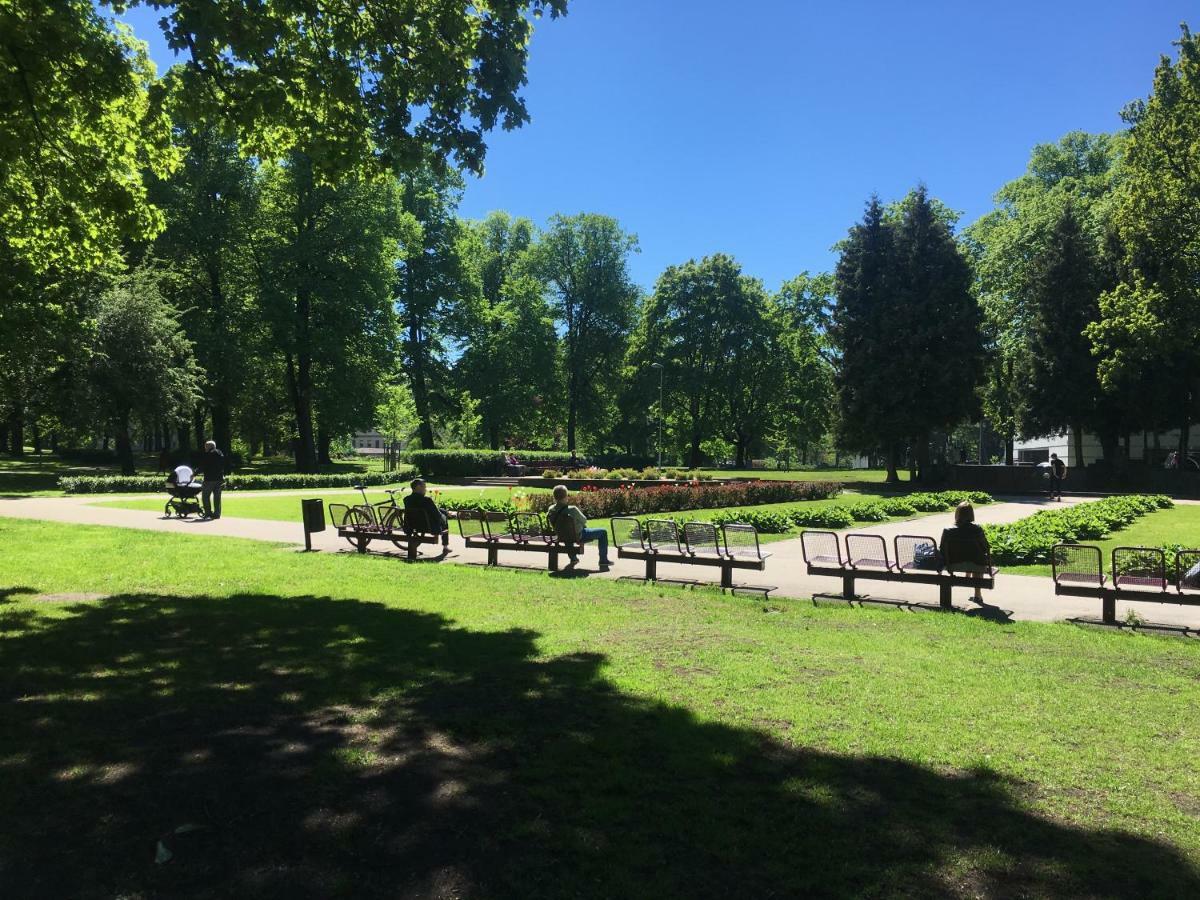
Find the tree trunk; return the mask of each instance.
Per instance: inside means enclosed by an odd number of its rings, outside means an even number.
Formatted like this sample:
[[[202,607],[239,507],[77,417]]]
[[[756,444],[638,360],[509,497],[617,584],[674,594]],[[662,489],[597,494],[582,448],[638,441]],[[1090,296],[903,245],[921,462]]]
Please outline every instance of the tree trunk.
[[[931,457],[930,438],[928,434],[924,434],[919,438],[913,453],[917,468],[915,481],[926,482],[930,480],[930,471]]]
[[[435,441],[429,405],[429,393],[425,363],[425,353],[421,335],[420,324],[414,316],[410,316],[409,327],[409,343],[411,350],[411,363],[410,380],[415,409],[419,422],[419,436],[424,449],[435,449]]]
[[[213,404],[211,409],[213,438],[219,449],[226,453],[230,453],[232,440],[231,431],[231,412],[229,407],[223,403]]]
[[[494,424],[489,427],[489,438],[490,448],[494,451],[500,450],[499,426]]]
[[[311,385],[307,384],[309,377],[307,366],[303,361],[298,367],[295,359],[289,354],[286,359],[285,376],[288,391],[293,407],[297,437],[295,444],[295,464],[298,472],[315,472],[317,468],[314,444],[314,435],[311,400]]]
[[[50,433],[50,449],[53,454],[58,454],[59,450],[59,434],[57,428]]]
[[[323,427],[318,427],[317,434],[317,460],[320,465],[332,465],[332,460],[330,453],[332,437]]]
[[[9,431],[7,423],[0,423],[0,452],[6,452],[9,447]]]
[[[129,431],[129,422],[127,416],[118,423],[116,435],[116,445],[117,457],[121,467],[122,474],[128,476],[136,474],[131,439]]]
[[[191,448],[191,429],[185,425],[181,425],[177,429],[178,448],[184,456]]]
[[[9,428],[10,448],[12,455],[17,456],[24,456],[24,423],[21,411],[15,411],[10,418]]]
[[[699,397],[691,397],[689,401],[689,416],[691,420],[691,428],[689,450],[689,466],[694,469],[699,467],[702,463],[702,456],[700,446],[703,438],[700,418]]]
[[[897,467],[897,449],[895,443],[889,443],[887,449],[886,467],[887,471],[885,482],[890,484],[894,484],[899,482]]]
[[[1120,440],[1116,433],[1100,433],[1098,436],[1101,444],[1102,452],[1105,463],[1115,468],[1121,467],[1120,448]]]
[[[576,450],[576,432],[578,408],[577,403],[577,390],[578,382],[576,373],[573,369],[569,377],[568,392],[567,448],[568,453]]]
[[[206,443],[205,420],[205,414],[204,410],[198,408],[193,414],[193,421],[195,440],[195,445],[197,449],[202,449]]]
[[[30,425],[34,454],[41,455],[43,451],[41,431],[35,419]]]
[[[1075,423],[1071,428],[1075,446],[1074,461],[1073,465],[1077,468],[1081,470],[1085,467],[1082,439],[1083,434],[1081,425]]]

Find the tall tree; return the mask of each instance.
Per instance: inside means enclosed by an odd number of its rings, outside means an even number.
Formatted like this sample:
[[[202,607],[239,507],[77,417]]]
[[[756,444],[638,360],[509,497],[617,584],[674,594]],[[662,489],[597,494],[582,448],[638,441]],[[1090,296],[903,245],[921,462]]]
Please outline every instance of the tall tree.
[[[622,231],[616,219],[596,214],[551,217],[548,228],[531,257],[533,274],[548,283],[551,306],[562,336],[566,391],[566,449],[575,450],[580,429],[598,434],[613,408],[629,329],[634,320],[639,294],[628,273],[628,254],[637,250],[637,237]]]
[[[1070,429],[1075,436],[1076,466],[1084,466],[1082,438],[1084,426],[1095,423],[1102,405],[1096,363],[1084,329],[1098,317],[1099,273],[1093,242],[1085,232],[1076,208],[1068,202],[1062,209],[1045,244],[1037,251],[1030,263],[1029,296],[1032,317],[1024,391],[1028,405],[1025,428],[1031,434],[1045,434]]]
[[[192,345],[185,336],[176,311],[162,294],[159,274],[149,269],[140,269],[118,279],[99,296],[95,333],[85,377],[87,396],[80,408],[94,413],[99,424],[115,435],[118,457],[124,474],[133,474],[132,431],[135,426],[164,420],[185,421],[202,394],[200,390],[203,373],[194,357]]]
[[[369,424],[378,398],[374,388],[381,380],[392,353],[395,328],[390,289],[398,253],[397,238],[415,241],[415,226],[400,213],[394,185],[389,182],[363,182],[348,179],[335,188],[318,184],[308,158],[296,155],[285,164],[265,166],[261,185],[261,213],[255,236],[259,309],[269,329],[271,345],[281,362],[295,421],[297,467],[301,471],[315,471],[318,461],[317,421],[314,415],[319,401],[327,418],[345,404],[353,403],[338,428]],[[361,376],[364,367],[371,373],[367,378]]]
[[[446,341],[451,334],[457,299],[473,289],[470,271],[465,261],[464,234],[456,213],[464,185],[458,173],[440,174],[428,165],[400,177],[400,201],[403,212],[419,226],[414,238],[403,243],[394,279],[394,297],[402,335],[402,365],[408,377],[419,421],[419,434],[423,448],[435,447],[434,413],[444,411],[451,403]]]
[[[545,298],[545,285],[531,273],[527,260],[536,235],[529,219],[513,218],[502,212],[493,212],[483,221],[466,223],[463,248],[476,289],[461,292],[454,335],[464,348],[455,368],[458,385],[478,400],[478,412],[487,441],[493,449],[499,449],[504,439],[517,433],[528,439],[543,436],[556,409],[560,367],[553,316]]]
[[[213,439],[224,449],[232,444],[232,418],[247,376],[246,358],[250,355],[248,309],[253,288],[253,266],[249,248],[253,221],[257,205],[256,169],[251,161],[242,156],[235,144],[212,129],[181,126],[176,131],[178,143],[185,151],[181,168],[167,181],[154,184],[150,196],[163,210],[167,225],[150,250],[157,258],[170,262],[177,275],[178,296],[172,298],[195,345],[199,361],[206,373],[205,403],[211,415]]]

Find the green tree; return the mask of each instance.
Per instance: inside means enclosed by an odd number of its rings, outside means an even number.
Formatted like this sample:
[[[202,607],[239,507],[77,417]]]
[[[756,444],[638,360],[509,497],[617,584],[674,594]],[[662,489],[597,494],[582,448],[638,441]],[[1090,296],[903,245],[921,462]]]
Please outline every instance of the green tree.
[[[550,303],[562,337],[564,375],[566,382],[566,449],[575,450],[580,429],[596,436],[611,418],[629,331],[635,317],[639,294],[628,273],[628,254],[637,250],[637,237],[623,232],[615,218],[587,213],[570,216],[555,215],[531,256],[531,274],[548,284]]]
[[[423,447],[435,448],[435,414],[448,411],[454,404],[447,360],[447,339],[452,336],[454,319],[459,298],[478,289],[467,266],[463,229],[455,213],[463,191],[463,181],[457,173],[438,174],[432,167],[423,167],[400,177],[400,208],[418,227],[411,239],[404,241],[394,277],[394,300],[402,333],[402,365],[408,377],[420,423],[420,439]]]
[[[546,12],[553,18],[566,12],[566,0],[382,0],[342,6],[322,0],[265,0],[217,4],[201,0],[108,0],[118,14],[143,3],[157,8],[168,45],[184,57],[173,78],[182,109],[192,121],[224,125],[251,156],[275,161],[297,151],[308,155],[321,182],[377,164],[383,171],[415,168],[431,154],[480,173],[485,153],[484,134],[499,125],[510,130],[529,120],[519,89],[526,83],[526,59],[533,18]]]
[[[545,285],[530,273],[526,259],[534,243],[535,233],[531,221],[495,211],[482,221],[465,223],[463,249],[476,289],[461,292],[454,335],[463,348],[454,370],[459,385],[479,401],[478,409],[487,443],[498,450],[506,437],[517,434],[527,439],[543,436],[557,408],[560,362],[552,312],[547,303]]]
[[[0,4],[0,236],[4,256],[25,263],[34,273],[85,271],[118,262],[123,241],[150,239],[161,227],[161,217],[147,199],[144,173],[166,176],[178,158],[171,144],[170,120],[148,92],[155,75],[144,44],[133,39],[128,30],[101,17],[90,0],[6,0]]]
[[[391,301],[395,262],[400,252],[396,239],[414,241],[417,233],[411,219],[401,214],[394,183],[345,180],[336,188],[318,183],[308,159],[297,155],[284,164],[265,166],[260,186],[261,210],[255,235],[258,311],[266,326],[272,350],[281,362],[296,429],[296,463],[299,471],[315,471],[318,461],[317,410],[327,416],[321,442],[323,453],[337,432],[370,423],[379,398],[378,389],[394,357],[395,319]]]
[[[200,398],[203,373],[195,359],[191,343],[185,336],[177,312],[163,296],[160,273],[143,268],[115,280],[98,298],[95,333],[85,377],[87,396],[80,409],[89,412],[104,429],[115,435],[118,457],[124,474],[135,472],[131,436],[134,425],[165,420],[184,421]]]
[[[405,385],[393,384],[383,389],[375,415],[375,426],[384,439],[387,450],[387,463],[389,471],[395,469],[400,448],[412,439],[417,430],[419,421],[412,398],[411,392]]]
[[[832,426],[836,402],[836,389],[834,383],[834,351],[831,345],[829,330],[836,297],[836,283],[831,273],[812,275],[805,272],[783,284],[775,299],[775,307],[780,318],[780,342],[785,364],[784,382],[777,419],[773,424],[773,440],[779,447],[796,449],[807,455],[807,448],[820,442]]]

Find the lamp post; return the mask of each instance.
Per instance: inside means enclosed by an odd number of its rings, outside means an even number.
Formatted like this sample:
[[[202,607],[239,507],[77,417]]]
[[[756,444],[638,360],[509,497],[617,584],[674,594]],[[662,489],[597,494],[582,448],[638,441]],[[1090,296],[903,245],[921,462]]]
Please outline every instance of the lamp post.
[[[651,367],[659,371],[660,379],[660,386],[658,412],[657,464],[661,475],[662,463],[662,435],[663,413],[663,388],[664,366],[660,363],[656,362],[651,364]]]

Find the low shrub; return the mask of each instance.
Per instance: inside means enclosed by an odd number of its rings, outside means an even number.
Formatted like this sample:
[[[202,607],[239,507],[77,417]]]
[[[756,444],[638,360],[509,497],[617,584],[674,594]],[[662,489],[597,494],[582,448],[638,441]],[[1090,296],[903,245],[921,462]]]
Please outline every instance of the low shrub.
[[[1009,524],[983,526],[991,548],[993,561],[998,565],[1015,565],[1049,563],[1054,544],[1102,539],[1113,531],[1123,528],[1141,516],[1158,509],[1172,507],[1172,501],[1163,495],[1131,495],[1110,497],[1102,500],[1039,512],[1029,517]]]
[[[652,487],[586,488],[573,494],[573,501],[588,518],[606,518],[616,515],[630,515],[725,507],[736,507],[831,498],[843,489],[837,482],[749,481],[724,484],[697,483],[689,484],[667,484]],[[531,504],[536,508],[548,506],[553,497],[547,490],[529,494]]]
[[[886,510],[881,504],[873,502],[865,502],[848,505],[844,507],[856,522],[879,522],[887,520],[889,516]]]
[[[914,516],[917,512],[917,508],[906,499],[900,498],[892,498],[879,501],[878,506],[885,511],[889,517]]]
[[[356,485],[377,486],[392,484],[411,479],[416,473],[412,467],[402,466],[393,472],[347,473],[323,474],[288,473],[266,475],[260,474],[233,474],[224,479],[225,490],[261,490],[310,488],[314,489],[352,487]],[[146,475],[142,476],[63,476],[58,481],[59,488],[69,494],[157,492],[165,490],[165,475]]]
[[[430,450],[421,449],[403,452],[402,458],[417,469],[423,476],[468,477],[502,475],[504,471],[504,452],[484,449]],[[523,462],[554,463],[570,461],[571,453],[558,451],[513,451],[514,455]]]
[[[833,505],[821,509],[809,510],[803,509],[792,511],[790,518],[793,524],[800,527],[828,529],[838,529],[852,526],[855,520],[849,505]]]
[[[791,532],[793,523],[790,516],[783,513],[768,511],[742,510],[723,510],[713,516],[710,520],[712,524],[719,526],[736,523],[753,525],[760,533],[778,534]]]

